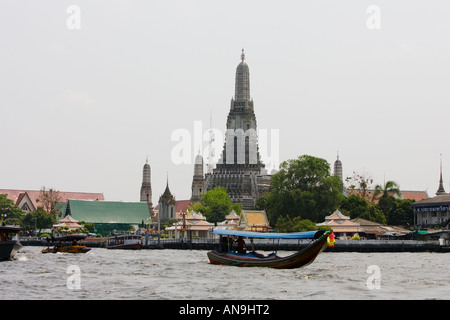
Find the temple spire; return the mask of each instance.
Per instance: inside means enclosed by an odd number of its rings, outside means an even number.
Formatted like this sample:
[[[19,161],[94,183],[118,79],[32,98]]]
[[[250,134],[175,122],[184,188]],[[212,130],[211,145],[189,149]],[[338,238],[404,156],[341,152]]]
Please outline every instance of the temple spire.
[[[335,162],[334,163],[334,175],[338,176],[341,182],[343,182],[343,174],[342,163],[339,158],[339,150],[337,153],[337,158]]]
[[[437,189],[436,195],[439,195],[446,194],[443,184],[442,171],[442,153],[440,156],[440,177],[438,191]]]
[[[148,157],[147,155],[146,162],[143,168],[143,175],[141,188],[140,193],[140,202],[147,202],[151,215],[153,212],[152,196],[151,177],[151,170],[150,166],[148,162]]]
[[[244,60],[245,60],[245,56],[244,49],[242,49],[241,57],[241,61],[238,66],[236,70],[235,87],[235,96],[234,100],[240,102],[250,101],[250,83],[249,68],[247,64]]]

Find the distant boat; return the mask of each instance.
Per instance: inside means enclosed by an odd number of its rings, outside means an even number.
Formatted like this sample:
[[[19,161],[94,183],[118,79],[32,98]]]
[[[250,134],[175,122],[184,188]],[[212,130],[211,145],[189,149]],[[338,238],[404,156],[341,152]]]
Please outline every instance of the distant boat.
[[[317,231],[290,233],[273,233],[253,232],[223,229],[213,231],[213,234],[217,234],[221,236],[220,247],[211,251],[207,254],[211,264],[226,265],[244,267],[266,267],[284,269],[297,268],[305,266],[313,262],[318,255],[327,247],[328,236],[332,236],[332,231]],[[276,239],[311,239],[312,241],[303,249],[291,255],[284,257],[279,257],[275,252],[268,255],[264,255],[253,251],[247,253],[245,248],[242,248],[242,238],[248,238],[252,240],[253,238]],[[238,245],[241,240],[241,247],[237,249],[237,252],[231,250],[231,245],[233,237],[238,237]]]
[[[13,259],[18,250],[22,247],[20,240],[19,231],[20,233],[21,228],[17,226],[5,225],[0,225],[0,261],[9,260]]]
[[[140,250],[142,247],[142,237],[141,235],[131,234],[125,234],[123,235],[117,235],[109,237],[108,240],[107,249],[123,249]]]
[[[86,248],[86,246],[77,244],[78,240],[83,240],[88,236],[84,235],[75,234],[69,235],[48,239],[46,240],[49,241],[56,242],[56,244],[52,247],[49,246],[48,248],[42,250],[42,253],[85,253],[91,250],[90,248]]]

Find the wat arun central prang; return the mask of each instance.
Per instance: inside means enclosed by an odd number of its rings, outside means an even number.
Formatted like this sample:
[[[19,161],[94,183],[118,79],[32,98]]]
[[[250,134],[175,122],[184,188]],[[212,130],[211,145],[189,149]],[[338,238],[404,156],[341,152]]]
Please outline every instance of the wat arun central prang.
[[[231,101],[230,111],[227,120],[224,148],[220,158],[216,166],[211,173],[207,173],[205,177],[205,185],[204,190],[207,191],[219,186],[225,187],[228,193],[231,198],[233,203],[241,203],[243,209],[254,209],[257,199],[270,190],[270,175],[266,174],[265,166],[261,161],[258,147],[257,128],[256,117],[254,111],[254,103],[250,96],[250,81],[249,68],[245,60],[244,50],[242,50],[241,61],[237,67],[236,71],[235,86],[235,94]]]

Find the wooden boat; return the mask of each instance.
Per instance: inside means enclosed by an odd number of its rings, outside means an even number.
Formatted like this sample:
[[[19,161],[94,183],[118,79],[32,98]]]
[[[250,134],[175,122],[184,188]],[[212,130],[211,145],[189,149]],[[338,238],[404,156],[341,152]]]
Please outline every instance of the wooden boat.
[[[282,269],[299,268],[307,265],[313,262],[318,255],[327,247],[327,240],[332,231],[319,231],[288,233],[267,233],[242,231],[223,229],[225,230],[215,230],[212,234],[217,234],[221,236],[220,247],[211,251],[207,254],[211,264],[226,265],[244,267],[268,267]],[[285,257],[281,257],[274,253],[267,255],[260,254],[253,251],[248,253],[241,251],[241,253],[235,252],[230,250],[230,237],[246,237],[251,239],[255,238],[274,239],[311,239],[312,241],[303,249],[291,255]]]
[[[131,234],[126,234],[122,235],[116,235],[108,238],[108,242],[107,247],[109,249],[123,249],[140,250],[142,247],[142,237],[141,235]]]
[[[0,225],[0,261],[8,260],[12,260],[17,252],[22,246],[20,242],[20,237],[19,233],[21,229],[20,227],[16,226],[4,225]]]
[[[85,253],[91,250],[90,248],[86,248],[86,246],[76,244],[80,240],[84,240],[86,237],[86,235],[82,235],[74,234],[75,235],[70,235],[48,239],[46,240],[49,241],[58,242],[53,247],[49,247],[42,250],[42,253]]]

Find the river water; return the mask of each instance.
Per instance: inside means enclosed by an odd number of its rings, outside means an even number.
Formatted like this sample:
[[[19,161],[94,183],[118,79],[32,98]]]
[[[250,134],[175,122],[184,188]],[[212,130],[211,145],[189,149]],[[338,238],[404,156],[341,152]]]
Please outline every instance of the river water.
[[[200,300],[220,299],[259,300],[273,299],[280,300],[307,299],[449,299],[450,253],[342,253],[324,252],[310,265],[299,269],[283,270],[264,268],[245,268],[210,265],[205,250],[148,250],[132,251],[95,248],[85,254],[41,254],[41,247],[25,247],[18,253],[15,260],[0,262],[0,299],[99,299]],[[280,251],[279,255],[289,253]]]

